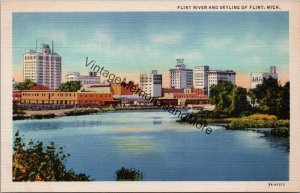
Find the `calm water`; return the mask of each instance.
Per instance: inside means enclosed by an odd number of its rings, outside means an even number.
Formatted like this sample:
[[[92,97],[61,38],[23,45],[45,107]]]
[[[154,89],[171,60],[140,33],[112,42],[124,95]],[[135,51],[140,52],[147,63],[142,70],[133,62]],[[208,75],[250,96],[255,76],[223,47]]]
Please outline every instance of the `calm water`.
[[[213,132],[209,135],[188,124],[179,124],[175,122],[176,117],[162,110],[144,110],[142,111],[120,111],[89,115],[40,120],[30,120],[14,121],[14,131],[19,130],[26,140],[32,139],[47,142],[54,141],[57,145],[65,147],[65,152],[71,154],[67,162],[69,168],[74,168],[76,172],[83,172],[90,175],[97,181],[115,181],[114,172],[123,166],[140,170],[144,173],[144,181],[195,181],[208,180],[212,181],[225,180],[243,181],[248,180],[254,181],[259,180],[263,181],[276,180],[288,180],[288,170],[289,154],[286,147],[288,140],[265,137],[261,134],[250,131],[228,131],[221,127],[212,126]]]

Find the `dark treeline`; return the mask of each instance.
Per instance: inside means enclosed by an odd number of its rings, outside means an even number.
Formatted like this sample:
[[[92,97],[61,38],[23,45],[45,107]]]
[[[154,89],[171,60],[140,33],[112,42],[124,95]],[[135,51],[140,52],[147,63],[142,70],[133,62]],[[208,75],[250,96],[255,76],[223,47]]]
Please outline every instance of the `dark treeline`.
[[[274,115],[281,119],[289,119],[290,103],[290,85],[288,81],[284,86],[280,85],[277,80],[270,77],[269,79],[264,79],[262,84],[260,84],[255,88],[248,91],[244,88],[234,85],[227,81],[221,81],[216,85],[212,85],[210,88],[210,101],[215,107],[213,114],[218,114],[224,117],[238,117],[250,115],[256,113],[260,113]]]

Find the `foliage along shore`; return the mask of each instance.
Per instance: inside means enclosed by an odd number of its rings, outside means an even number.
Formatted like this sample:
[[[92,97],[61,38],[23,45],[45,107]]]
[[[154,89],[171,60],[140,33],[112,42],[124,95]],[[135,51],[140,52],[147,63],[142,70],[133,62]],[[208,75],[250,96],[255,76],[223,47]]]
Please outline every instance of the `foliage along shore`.
[[[13,120],[17,120],[32,119],[47,119],[64,116],[74,116],[91,114],[95,113],[111,111],[117,110],[115,108],[111,107],[105,107],[103,108],[90,108],[84,109],[72,110],[62,113],[57,113],[39,114],[28,115],[25,113],[18,113],[13,115]]]
[[[205,111],[200,111],[202,112],[192,114],[190,115],[194,118],[192,119],[196,119],[200,122],[205,123],[211,125],[223,126],[228,130],[248,130],[260,128],[271,128],[269,129],[271,130],[262,132],[263,133],[268,136],[283,137],[288,137],[289,135],[289,131],[290,123],[288,119],[278,119],[275,115],[261,114],[255,114],[247,116],[231,118],[223,118],[226,116],[219,116],[219,118],[215,118],[214,114],[213,112]],[[188,120],[186,119],[180,119],[176,121],[179,122],[188,122]]]
[[[97,113],[112,111],[131,110],[136,110],[155,109],[159,109],[162,107],[156,106],[148,106],[146,107],[113,107],[93,108],[88,108],[75,110],[69,109],[69,111],[61,113],[57,113],[37,114],[29,115],[24,112],[25,111],[18,110],[14,110],[13,116],[13,120],[35,119],[47,119],[65,116],[75,116],[86,115],[90,114]]]
[[[48,146],[44,146],[43,142],[39,141],[35,142],[31,140],[26,144],[24,141],[17,130],[15,137],[13,150],[12,175],[12,179],[14,182],[29,181],[92,181],[89,175],[82,173],[78,173],[71,169],[66,169],[66,162],[70,154],[65,154],[62,147],[57,147],[52,141]]]
[[[290,102],[290,85],[288,81],[283,85],[279,84],[277,79],[270,77],[267,79],[263,79],[263,82],[255,87],[248,90],[239,86],[233,84],[227,81],[220,80],[218,84],[210,86],[210,96],[209,94],[210,103],[215,106],[214,111],[206,111],[202,109],[197,113],[191,114],[193,120],[199,118],[198,122],[223,125],[225,124],[226,129],[237,130],[241,130],[257,128],[272,128],[268,135],[277,136],[285,137],[289,135]],[[190,119],[182,119],[178,122],[189,122]]]

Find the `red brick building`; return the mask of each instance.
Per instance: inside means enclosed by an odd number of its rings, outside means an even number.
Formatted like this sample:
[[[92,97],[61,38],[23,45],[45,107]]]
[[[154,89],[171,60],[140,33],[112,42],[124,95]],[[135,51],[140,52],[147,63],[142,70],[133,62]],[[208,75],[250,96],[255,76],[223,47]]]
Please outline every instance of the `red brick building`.
[[[13,103],[20,103],[21,101],[21,91],[19,90],[14,90],[12,95],[13,101]]]

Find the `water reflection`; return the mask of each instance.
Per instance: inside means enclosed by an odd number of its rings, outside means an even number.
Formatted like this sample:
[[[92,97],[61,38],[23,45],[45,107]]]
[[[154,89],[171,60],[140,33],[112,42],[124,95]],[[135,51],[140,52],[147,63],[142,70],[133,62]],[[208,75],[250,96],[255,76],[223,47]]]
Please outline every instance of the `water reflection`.
[[[150,136],[122,136],[118,137],[113,137],[112,140],[113,138],[112,142],[116,145],[118,150],[122,152],[124,152],[136,154],[148,154],[156,152],[162,151],[162,149],[160,143],[156,141],[154,137]]]
[[[22,120],[13,122],[14,132],[19,129],[26,139],[40,140],[46,143],[52,141],[61,146],[65,146],[67,151],[72,156],[68,159],[67,166],[91,175],[97,181],[107,181],[114,180],[113,176],[116,169],[122,166],[139,168],[145,175],[145,181],[172,181],[213,180],[217,181],[240,180],[249,181],[260,180],[289,180],[289,166],[288,139],[266,137],[262,134],[249,131],[226,130],[221,126],[211,126],[213,133],[208,135],[200,131],[190,124],[178,124],[175,117],[163,111],[147,110],[142,111],[116,112],[73,117],[63,117],[45,120]]]
[[[161,119],[163,118],[159,117],[153,117],[153,125],[160,124],[162,124],[162,120]]]
[[[263,138],[268,142],[266,143],[270,146],[269,147],[280,150],[285,150],[283,151],[289,152],[290,148],[290,145],[289,138],[279,137],[264,136],[260,136]]]

